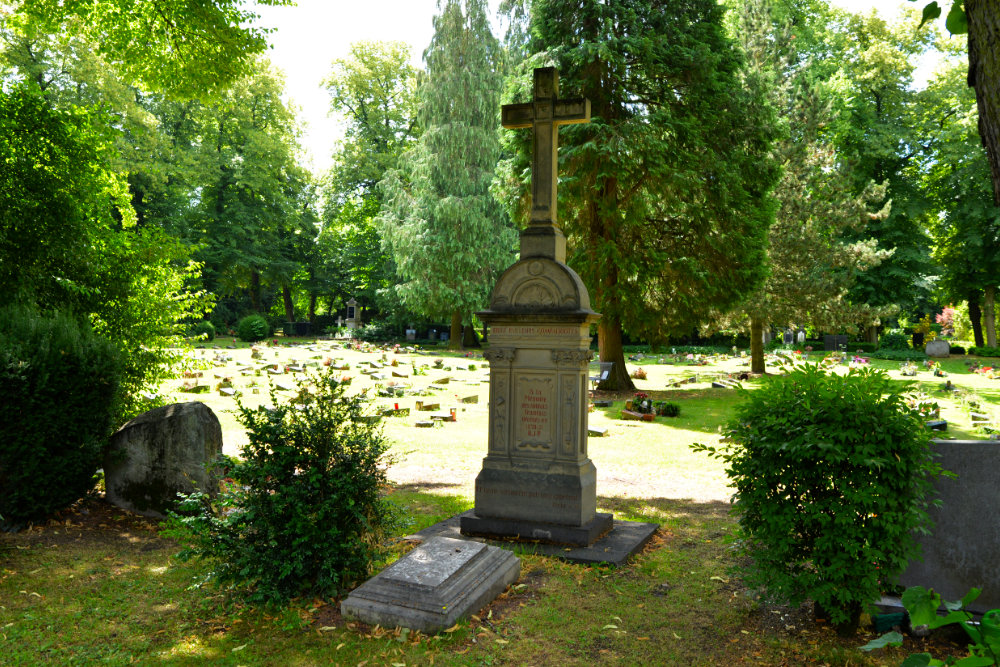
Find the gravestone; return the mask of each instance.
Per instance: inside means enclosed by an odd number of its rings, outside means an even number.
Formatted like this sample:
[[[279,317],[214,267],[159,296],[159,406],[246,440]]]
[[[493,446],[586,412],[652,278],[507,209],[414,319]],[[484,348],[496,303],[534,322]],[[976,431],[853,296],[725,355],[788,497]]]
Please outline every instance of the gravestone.
[[[982,595],[968,607],[979,614],[1000,607],[1000,514],[1000,489],[995,471],[1000,470],[1000,444],[988,441],[963,441],[935,440],[932,447],[940,457],[935,460],[945,469],[957,473],[957,478],[937,478],[934,491],[941,502],[941,507],[930,507],[928,511],[934,523],[930,536],[917,536],[922,548],[922,560],[912,561],[901,577],[901,585],[934,588],[946,600],[960,600],[971,587],[981,588]]]
[[[925,346],[925,353],[928,357],[937,358],[948,358],[950,355],[950,345],[947,340],[939,339],[935,339],[935,340],[927,342]]]
[[[387,628],[402,627],[427,633],[435,633],[450,627],[460,618],[477,611],[497,597],[510,584],[517,580],[520,572],[520,561],[511,552],[481,543],[445,537],[436,537],[423,543],[350,593],[341,604],[341,613],[346,617],[358,619],[371,625],[380,625]]]
[[[783,334],[783,344],[792,344],[794,339],[794,333],[790,330],[786,330]]]
[[[360,319],[359,315],[358,302],[353,298],[347,302],[347,310],[346,325],[348,329],[354,329],[358,328]]]
[[[796,340],[799,345],[802,345],[806,340],[806,335],[805,331],[800,329],[796,335]]]
[[[520,259],[501,276],[492,293],[489,309],[477,314],[490,328],[490,347],[483,355],[490,363],[490,382],[488,450],[475,484],[475,507],[460,518],[460,531],[465,535],[522,539],[577,546],[590,546],[614,529],[612,515],[596,512],[596,468],[588,456],[588,364],[591,358],[589,329],[601,317],[590,308],[589,294],[578,275],[565,264],[567,242],[556,220],[558,125],[589,122],[590,102],[584,99],[559,100],[557,74],[554,68],[541,68],[534,71],[534,102],[503,106],[503,126],[509,128],[531,127],[534,131],[531,220],[520,236]],[[656,524],[642,524],[650,528],[636,550],[655,532]]]
[[[213,494],[215,481],[206,468],[222,453],[222,430],[219,420],[210,408],[199,402],[186,402],[159,407],[142,414],[121,427],[110,439],[104,464],[106,499],[114,505],[146,516],[162,518],[176,505],[178,492],[189,493],[198,490]]]
[[[840,351],[841,349],[845,349],[848,343],[848,335],[824,335],[824,351]]]

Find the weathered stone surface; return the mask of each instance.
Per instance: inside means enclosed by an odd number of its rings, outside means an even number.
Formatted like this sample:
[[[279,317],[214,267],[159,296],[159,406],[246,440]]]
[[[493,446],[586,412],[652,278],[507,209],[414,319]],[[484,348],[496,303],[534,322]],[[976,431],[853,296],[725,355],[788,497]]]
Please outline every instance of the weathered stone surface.
[[[163,406],[147,412],[127,423],[111,437],[104,465],[107,500],[120,507],[151,517],[163,518],[176,502],[178,492],[190,493],[196,490],[212,493],[215,489],[215,481],[205,468],[222,453],[222,430],[219,420],[209,407],[198,401]]]
[[[925,353],[928,357],[939,358],[946,358],[950,356],[950,345],[946,340],[936,339],[925,344]]]
[[[341,604],[341,614],[373,625],[377,624],[387,627],[404,627],[427,633],[436,633],[451,626],[462,617],[475,612],[493,600],[510,584],[517,580],[520,570],[520,561],[508,551],[480,543],[444,537],[436,537],[428,540],[353,591]]]
[[[904,586],[932,587],[947,600],[959,600],[973,587],[980,588],[983,594],[969,607],[978,613],[1000,607],[1000,572],[997,557],[1000,552],[1000,514],[996,511],[1000,502],[1000,486],[997,482],[997,472],[1000,468],[1000,443],[985,441],[958,441],[936,440],[933,447],[940,456],[936,461],[945,469],[957,473],[957,478],[939,478],[935,483],[935,490],[942,503],[940,507],[930,507],[928,511],[934,523],[930,536],[918,536],[922,549],[922,561],[913,561],[900,578]]]

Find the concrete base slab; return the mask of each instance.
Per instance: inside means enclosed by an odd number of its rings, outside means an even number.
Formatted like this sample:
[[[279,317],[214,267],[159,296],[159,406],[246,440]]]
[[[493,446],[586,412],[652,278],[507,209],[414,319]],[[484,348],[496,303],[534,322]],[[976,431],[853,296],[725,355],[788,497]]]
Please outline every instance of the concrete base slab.
[[[404,627],[427,633],[435,633],[452,626],[459,618],[477,611],[491,602],[519,577],[521,563],[511,552],[484,544],[445,537],[434,537],[425,542],[350,593],[341,604],[341,612],[344,616],[387,627]]]
[[[474,510],[469,510],[406,537],[411,540],[424,541],[440,536],[488,543],[521,553],[531,553],[557,557],[570,562],[591,564],[602,563],[617,565],[625,565],[630,557],[639,552],[651,538],[659,528],[659,524],[614,520],[612,530],[588,547],[568,547],[526,540],[520,541],[502,541],[462,535],[460,525],[462,517],[474,515]]]
[[[480,517],[474,511],[470,514],[465,514],[460,519],[461,532],[466,535],[500,539],[524,539],[543,542],[557,545],[587,547],[612,529],[613,519],[611,514],[598,513],[592,520],[581,526],[574,526],[544,523],[530,520]]]

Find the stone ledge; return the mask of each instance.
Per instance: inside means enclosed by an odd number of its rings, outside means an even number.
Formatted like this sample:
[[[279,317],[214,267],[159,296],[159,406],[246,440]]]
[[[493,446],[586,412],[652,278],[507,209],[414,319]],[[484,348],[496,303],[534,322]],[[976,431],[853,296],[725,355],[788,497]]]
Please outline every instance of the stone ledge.
[[[537,521],[476,516],[474,509],[471,514],[467,513],[460,516],[460,528],[462,533],[469,536],[497,539],[522,539],[542,542],[555,545],[585,547],[591,545],[613,528],[613,515],[598,513],[592,520],[581,526],[550,524]]]
[[[529,541],[512,541],[490,540],[462,535],[460,529],[461,517],[474,515],[474,510],[468,510],[404,538],[423,542],[439,536],[487,543],[520,553],[531,553],[556,557],[570,562],[590,564],[605,563],[619,566],[627,564],[629,558],[640,551],[659,528],[659,524],[617,520],[613,522],[612,530],[588,547],[568,547]]]

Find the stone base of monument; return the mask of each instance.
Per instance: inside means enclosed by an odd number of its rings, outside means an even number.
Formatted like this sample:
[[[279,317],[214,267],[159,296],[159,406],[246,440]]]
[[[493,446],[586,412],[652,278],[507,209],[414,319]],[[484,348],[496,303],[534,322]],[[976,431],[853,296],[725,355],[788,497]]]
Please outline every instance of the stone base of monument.
[[[598,539],[611,531],[614,524],[612,514],[597,513],[591,521],[579,526],[545,523],[531,520],[483,517],[477,516],[474,509],[471,514],[466,514],[460,517],[460,529],[463,534],[494,539],[521,539],[559,545],[585,547],[595,543]]]
[[[617,565],[625,565],[629,558],[640,551],[652,537],[659,528],[659,524],[617,520],[613,521],[611,530],[588,546],[566,546],[525,539],[503,541],[463,535],[460,527],[464,518],[474,516],[474,510],[468,510],[406,537],[407,540],[428,541],[436,537],[446,537],[473,541],[488,542],[500,547],[543,555],[552,556],[571,562],[591,564],[602,563]]]
[[[427,633],[435,633],[452,626],[459,618],[475,612],[491,602],[519,577],[520,561],[511,552],[481,543],[443,537],[428,540],[357,588],[341,604],[341,614],[369,624],[392,628],[403,627]]]

